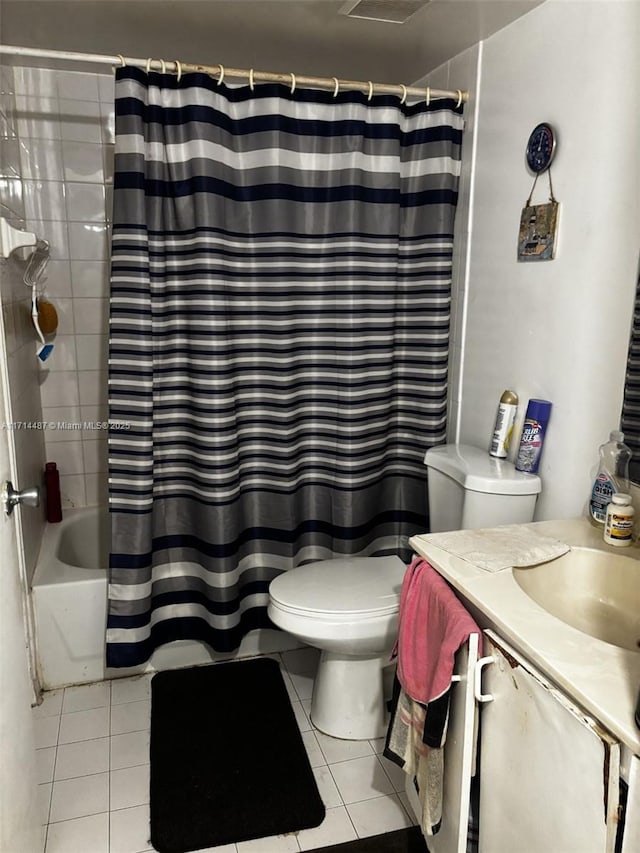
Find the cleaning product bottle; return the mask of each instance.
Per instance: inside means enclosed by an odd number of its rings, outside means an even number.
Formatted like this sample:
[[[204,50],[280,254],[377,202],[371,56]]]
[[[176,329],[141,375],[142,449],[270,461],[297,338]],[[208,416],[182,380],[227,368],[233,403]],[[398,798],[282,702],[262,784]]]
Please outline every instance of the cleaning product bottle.
[[[630,495],[619,492],[611,496],[611,500],[607,507],[604,534],[604,541],[609,544],[617,546],[628,546],[632,544],[634,520],[634,510]]]
[[[551,411],[552,405],[551,401],[536,399],[530,399],[528,403],[515,465],[516,470],[528,473],[536,473],[538,470],[542,448]]]
[[[624,441],[624,435],[621,431],[615,430],[610,432],[609,441],[600,446],[599,451],[600,457],[599,470],[593,485],[590,502],[590,516],[597,524],[605,524],[607,508],[613,494],[620,492],[627,493],[629,485],[629,464],[631,457],[631,451]]]
[[[505,390],[500,399],[489,451],[490,455],[500,458],[506,458],[513,429],[513,425],[517,409],[518,397],[516,393],[509,390]]]
[[[51,523],[56,523],[62,521],[62,515],[60,485],[59,473],[56,463],[52,462],[47,462],[45,466],[46,506],[46,513],[47,521]]]

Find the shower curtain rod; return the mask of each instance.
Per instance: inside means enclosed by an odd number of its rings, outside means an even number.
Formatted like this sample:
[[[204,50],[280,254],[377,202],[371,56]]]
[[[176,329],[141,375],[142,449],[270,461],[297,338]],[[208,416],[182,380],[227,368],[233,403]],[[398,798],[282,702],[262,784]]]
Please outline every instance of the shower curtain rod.
[[[428,104],[430,100],[445,99],[457,100],[458,105],[468,100],[468,92],[461,90],[445,90],[428,87],[423,88],[394,84],[299,75],[291,73],[280,73],[227,67],[221,64],[213,65],[202,65],[173,60],[148,59],[64,51],[38,49],[7,45],[0,45],[0,54],[17,56],[111,65],[128,65],[146,69],[174,72],[180,75],[187,72],[202,72],[215,77],[221,82],[225,77],[248,80],[251,88],[255,82],[273,82],[289,85],[293,91],[297,85],[332,90],[337,95],[340,90],[355,90],[363,92],[370,98],[375,94],[389,94],[401,96],[403,104],[408,97],[425,99]]]

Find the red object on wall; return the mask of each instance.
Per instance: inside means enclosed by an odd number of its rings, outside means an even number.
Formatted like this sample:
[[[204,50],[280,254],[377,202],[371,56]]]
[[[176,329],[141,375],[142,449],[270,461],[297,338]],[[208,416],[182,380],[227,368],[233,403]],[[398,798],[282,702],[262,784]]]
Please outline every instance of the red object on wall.
[[[59,473],[56,463],[51,462],[47,462],[45,466],[46,506],[46,513],[47,521],[53,523],[60,522],[62,518],[61,498]]]

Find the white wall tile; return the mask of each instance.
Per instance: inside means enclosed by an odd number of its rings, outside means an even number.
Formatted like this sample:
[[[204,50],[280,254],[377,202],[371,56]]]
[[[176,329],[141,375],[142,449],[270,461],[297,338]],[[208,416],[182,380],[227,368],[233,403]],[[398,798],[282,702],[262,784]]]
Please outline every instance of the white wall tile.
[[[86,370],[106,370],[108,366],[108,335],[90,335],[78,334],[76,338],[78,368]]]
[[[59,114],[60,136],[64,140],[94,143],[102,143],[102,120],[100,105],[96,102],[80,100],[73,100],[64,98],[59,100]]]
[[[74,297],[95,298],[107,298],[109,293],[109,264],[105,262],[82,260],[72,260],[71,265],[72,290]]]
[[[91,223],[83,222],[68,222],[70,255],[74,259],[78,260],[107,261],[109,252],[108,233],[106,225],[96,222]]]
[[[68,182],[66,186],[66,207],[69,219],[85,222],[93,222],[104,223],[105,219],[104,211],[105,205],[105,193],[103,184]]]
[[[60,140],[59,110],[57,99],[43,96],[36,96],[32,92],[30,96],[16,95],[15,104],[15,115],[16,129],[20,138],[34,138]]]
[[[66,181],[83,181],[103,183],[104,179],[103,151],[102,145],[80,142],[62,141],[62,158],[64,166],[64,176]]]
[[[56,74],[57,94],[60,99],[67,99],[99,101],[98,79],[98,75],[85,72],[59,71]]]
[[[50,260],[47,265],[43,278],[44,286],[44,293],[55,306],[55,298],[68,297],[72,297],[71,278],[71,269],[69,261],[65,260]]]
[[[108,470],[108,449],[106,435],[106,430],[102,437],[94,441],[88,440],[83,441],[83,448],[84,470],[85,474],[91,474],[106,473]]]
[[[41,398],[43,407],[57,407],[66,406],[75,407],[79,406],[78,376],[75,371],[63,371],[49,373],[41,386]]]
[[[57,140],[26,138],[20,137],[21,166],[23,178],[41,180],[61,180],[63,172],[62,146]]]
[[[91,298],[74,298],[73,303],[74,316],[76,333],[79,335],[102,335],[107,334],[108,330],[109,304],[106,298],[101,299]]]
[[[43,68],[35,68],[18,66],[14,68],[14,84],[16,93],[31,95],[37,92],[40,96],[47,97],[57,97],[56,77],[56,73],[51,70]]]
[[[70,441],[57,443],[55,450],[56,458],[55,458],[61,477],[67,475],[79,475],[84,473],[84,460],[81,440],[76,439]]]
[[[107,390],[107,375],[106,371],[79,371],[78,376],[79,398],[81,405],[95,406],[100,404],[106,398]]]
[[[60,477],[60,485],[62,501],[62,506],[67,508],[87,506],[86,498],[85,475],[64,475]]]
[[[73,371],[77,370],[76,348],[76,340],[74,335],[64,335],[56,334],[54,338],[47,336],[47,341],[54,344],[54,349],[46,363],[46,368],[48,372],[69,371]]]

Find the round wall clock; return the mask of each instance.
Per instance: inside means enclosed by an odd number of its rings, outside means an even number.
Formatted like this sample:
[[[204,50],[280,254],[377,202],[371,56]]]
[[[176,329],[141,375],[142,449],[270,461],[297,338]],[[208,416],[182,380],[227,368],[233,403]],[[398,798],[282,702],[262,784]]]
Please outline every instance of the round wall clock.
[[[532,172],[539,174],[547,170],[551,164],[555,153],[556,145],[556,136],[552,127],[547,123],[541,123],[534,128],[529,138],[526,151],[526,157],[527,163]]]

